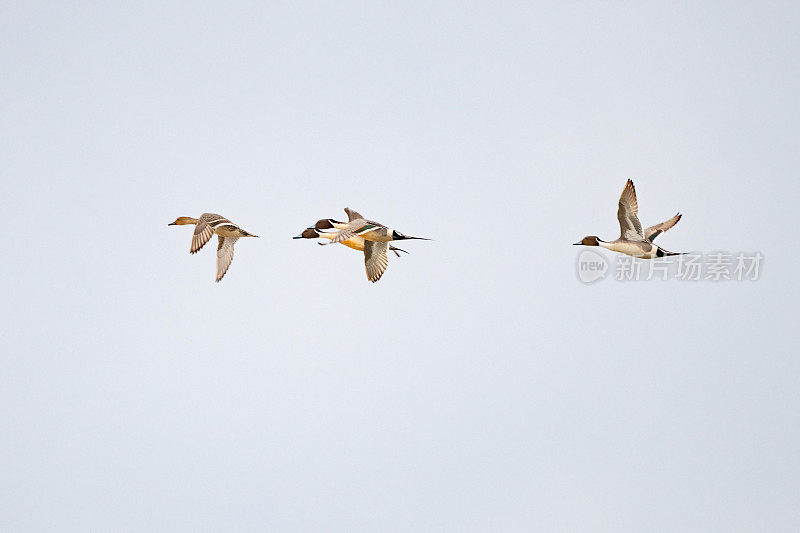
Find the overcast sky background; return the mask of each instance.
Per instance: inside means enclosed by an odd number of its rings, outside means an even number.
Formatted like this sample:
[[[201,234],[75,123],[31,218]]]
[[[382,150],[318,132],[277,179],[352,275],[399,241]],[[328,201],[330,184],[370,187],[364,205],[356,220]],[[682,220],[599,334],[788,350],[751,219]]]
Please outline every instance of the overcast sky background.
[[[541,3],[419,3],[380,7],[371,2],[101,3],[6,2],[0,6],[1,105],[0,194],[4,224],[0,374],[0,530],[195,531],[797,531],[800,526],[800,368],[797,345],[797,206],[800,199],[800,12],[794,2]],[[644,225],[684,212],[682,222],[658,240],[670,251],[760,251],[765,258],[758,282],[578,282],[574,242],[587,234],[617,237],[616,202],[627,177],[635,180]],[[367,282],[361,255],[342,246],[323,247],[289,238],[320,217],[342,218],[345,205],[408,234],[436,239],[404,243],[409,255],[394,259],[378,284]],[[216,239],[194,257],[188,253],[192,228],[166,226],[178,216],[196,216],[219,212],[262,238],[239,240],[228,276],[214,284]]]

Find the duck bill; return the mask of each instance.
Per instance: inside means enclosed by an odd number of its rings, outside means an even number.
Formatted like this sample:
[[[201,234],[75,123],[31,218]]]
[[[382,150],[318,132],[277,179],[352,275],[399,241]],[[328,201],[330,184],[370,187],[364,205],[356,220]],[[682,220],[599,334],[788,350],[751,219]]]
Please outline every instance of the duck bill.
[[[402,240],[431,240],[433,239],[420,237],[409,236],[404,236]]]
[[[169,223],[168,226],[177,225],[174,221],[173,223]]]
[[[581,245],[584,243],[580,242],[575,242],[577,243],[573,243],[573,245]]]

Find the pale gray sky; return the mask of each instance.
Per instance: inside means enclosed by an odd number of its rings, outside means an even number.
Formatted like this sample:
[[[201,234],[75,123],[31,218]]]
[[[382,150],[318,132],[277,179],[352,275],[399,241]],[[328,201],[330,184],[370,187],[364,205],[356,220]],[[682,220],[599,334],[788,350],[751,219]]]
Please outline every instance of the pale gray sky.
[[[800,526],[800,368],[796,338],[798,284],[795,220],[800,191],[800,13],[793,2],[537,3],[411,3],[380,7],[371,2],[68,3],[7,1],[0,9],[1,85],[0,199],[6,223],[0,368],[0,529],[7,531],[796,531]],[[761,280],[750,283],[615,282],[582,285],[576,278],[577,239],[588,234],[616,237],[616,201],[627,177],[635,180],[645,225],[683,211],[681,224],[659,239],[667,250],[759,251],[765,255]],[[375,286],[366,281],[361,257],[349,249],[289,239],[318,217],[343,217],[344,206],[433,242],[410,242]],[[190,227],[166,227],[175,216],[219,212],[263,238],[241,240],[226,279],[214,284],[214,244],[190,257]]]

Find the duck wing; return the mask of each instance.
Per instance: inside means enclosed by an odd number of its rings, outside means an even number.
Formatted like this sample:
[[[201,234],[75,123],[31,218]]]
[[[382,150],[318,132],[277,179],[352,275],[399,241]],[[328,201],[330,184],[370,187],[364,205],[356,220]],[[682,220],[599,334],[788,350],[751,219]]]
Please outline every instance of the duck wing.
[[[322,243],[326,245],[329,244],[338,243],[349,239],[355,236],[361,235],[382,226],[378,224],[360,218],[350,221],[346,226],[336,233],[333,236],[328,243]]]
[[[638,218],[638,204],[635,189],[632,180],[628,179],[619,200],[617,217],[619,221],[621,233],[621,239],[635,241],[644,239],[641,223]]]
[[[364,217],[357,212],[348,207],[347,206],[344,210],[348,216],[348,220],[351,222],[358,219],[364,219]]]
[[[381,242],[365,241],[364,248],[365,265],[368,280],[373,283],[379,280],[388,266],[388,254],[389,246],[388,242]]]
[[[218,236],[217,264],[216,281],[219,282],[225,275],[233,259],[234,253],[234,245],[238,238]]]
[[[678,213],[668,220],[652,226],[645,229],[644,234],[645,238],[651,242],[659,235],[664,232],[675,226],[682,217],[682,213]]]
[[[233,224],[227,219],[218,214],[204,213],[199,218],[195,228],[190,249],[190,253],[194,254],[202,248],[214,234],[217,226],[224,223]]]

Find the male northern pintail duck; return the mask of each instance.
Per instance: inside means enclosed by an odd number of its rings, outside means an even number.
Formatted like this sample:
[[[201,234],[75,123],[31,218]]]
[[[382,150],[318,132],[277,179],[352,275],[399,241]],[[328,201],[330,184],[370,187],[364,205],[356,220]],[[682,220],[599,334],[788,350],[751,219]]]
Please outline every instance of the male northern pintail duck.
[[[192,224],[196,226],[193,235],[189,253],[193,254],[200,250],[210,239],[215,233],[218,237],[216,281],[220,281],[227,271],[233,259],[235,242],[242,237],[259,237],[244,230],[229,220],[217,214],[205,213],[198,219],[190,217],[178,217],[171,225],[187,225]]]
[[[392,241],[417,239],[420,240],[431,240],[426,238],[407,236],[382,224],[372,221],[367,220],[360,214],[349,208],[344,208],[349,218],[349,222],[336,232],[330,242],[325,244],[329,244],[341,242],[355,236],[359,236],[367,241],[387,243]]]
[[[388,266],[388,252],[391,248],[398,256],[397,251],[404,251],[389,245],[390,241],[415,239],[430,240],[423,238],[406,236],[379,223],[368,221],[360,214],[349,208],[344,208],[349,220],[346,224],[332,219],[324,219],[317,222],[314,229],[317,234],[330,241],[323,244],[341,243],[355,249],[363,249],[364,253],[366,271],[368,280],[374,283],[379,280]],[[328,232],[327,229],[338,230]],[[310,236],[310,231],[306,230]]]
[[[323,231],[326,229],[341,229],[347,224],[333,219],[321,219],[314,226],[306,228],[302,233],[292,238],[295,239],[316,239],[318,238],[331,240],[335,237],[335,232]],[[363,251],[366,240],[359,236],[354,236],[339,243],[358,251]],[[393,251],[398,258],[401,255],[397,252],[409,253],[407,251],[390,245],[389,250]],[[325,245],[319,241],[318,245]]]
[[[640,258],[649,259],[666,256],[681,255],[681,253],[671,252],[651,243],[657,236],[673,227],[683,216],[679,213],[666,221],[647,228],[643,230],[638,217],[638,205],[633,182],[629,178],[620,196],[617,216],[620,224],[621,234],[620,238],[610,242],[604,241],[595,236],[588,236],[573,245],[598,246],[614,251]]]

